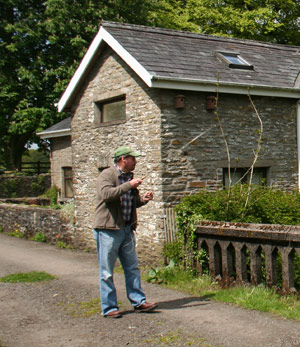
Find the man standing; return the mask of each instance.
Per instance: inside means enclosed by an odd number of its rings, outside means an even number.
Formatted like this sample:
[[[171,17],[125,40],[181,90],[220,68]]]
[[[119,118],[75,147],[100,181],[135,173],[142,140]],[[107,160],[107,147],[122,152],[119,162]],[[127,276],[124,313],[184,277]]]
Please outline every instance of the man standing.
[[[113,280],[113,271],[118,256],[124,271],[127,296],[136,311],[141,312],[147,312],[151,311],[157,307],[157,303],[150,303],[146,302],[146,298],[141,286],[140,272],[138,266],[138,261],[136,253],[134,230],[136,229],[137,219],[136,208],[144,205],[153,199],[153,192],[148,191],[141,197],[137,188],[143,181],[132,176],[136,165],[136,157],[140,156],[140,153],[133,151],[130,147],[124,146],[117,149],[114,154],[114,165],[102,171],[99,176],[97,181],[96,206],[94,218],[94,234],[97,245],[97,250],[99,267],[101,307],[103,316],[113,318],[120,318],[121,316],[117,303],[117,295]]]

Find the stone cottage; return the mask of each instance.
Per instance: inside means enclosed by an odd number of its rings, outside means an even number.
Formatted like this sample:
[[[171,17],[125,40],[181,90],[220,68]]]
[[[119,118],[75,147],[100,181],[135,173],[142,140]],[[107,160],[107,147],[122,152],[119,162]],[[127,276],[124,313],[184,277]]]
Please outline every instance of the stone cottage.
[[[43,139],[49,139],[51,146],[51,154],[50,158],[51,170],[51,186],[55,185],[59,190],[59,201],[62,202],[67,201],[73,197],[72,167],[72,158],[71,135],[71,117],[69,117],[47,129],[44,131],[37,134]]]
[[[300,110],[298,102],[300,98],[300,47],[287,46],[156,28],[109,22],[104,21],[58,104],[58,111],[66,111],[70,113],[72,135],[52,131],[52,166],[53,182],[57,182],[55,163],[56,156],[63,155],[63,150],[69,151],[65,167],[72,167],[76,230],[88,242],[92,242],[92,224],[95,201],[96,176],[101,169],[111,164],[111,156],[115,148],[121,145],[129,145],[142,153],[136,169],[136,177],[146,176],[140,191],[154,190],[155,200],[139,210],[139,227],[137,233],[137,248],[144,261],[151,261],[157,258],[164,239],[163,223],[164,219],[164,208],[175,205],[187,194],[193,194],[202,189],[212,190],[221,189],[229,180],[229,162],[233,181],[248,179],[247,169],[251,166],[259,138],[262,133],[262,146],[254,171],[254,184],[263,182],[287,190],[299,189],[299,130]],[[51,128],[41,134],[49,137]],[[61,167],[59,181],[63,181]]]

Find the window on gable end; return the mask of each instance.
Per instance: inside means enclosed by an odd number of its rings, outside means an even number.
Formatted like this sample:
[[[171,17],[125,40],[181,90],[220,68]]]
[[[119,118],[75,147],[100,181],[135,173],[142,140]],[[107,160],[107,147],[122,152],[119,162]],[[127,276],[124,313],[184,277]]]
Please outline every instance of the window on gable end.
[[[239,53],[227,52],[217,52],[217,57],[220,58],[221,61],[227,64],[229,68],[238,69],[254,70],[254,67],[243,58]]]
[[[126,102],[125,95],[117,98],[106,100],[97,101],[93,104],[95,104],[95,118],[94,123],[96,126],[117,124],[126,121],[126,105],[125,100]]]

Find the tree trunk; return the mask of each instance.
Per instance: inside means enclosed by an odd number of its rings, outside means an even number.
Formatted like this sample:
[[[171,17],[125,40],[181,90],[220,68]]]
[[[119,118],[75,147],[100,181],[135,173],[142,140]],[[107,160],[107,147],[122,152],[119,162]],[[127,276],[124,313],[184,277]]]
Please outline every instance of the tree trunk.
[[[29,138],[28,134],[23,134],[25,135],[18,135],[12,136],[10,141],[9,146],[7,146],[4,156],[5,163],[8,170],[14,170],[21,171],[22,156],[26,150],[25,146]]]

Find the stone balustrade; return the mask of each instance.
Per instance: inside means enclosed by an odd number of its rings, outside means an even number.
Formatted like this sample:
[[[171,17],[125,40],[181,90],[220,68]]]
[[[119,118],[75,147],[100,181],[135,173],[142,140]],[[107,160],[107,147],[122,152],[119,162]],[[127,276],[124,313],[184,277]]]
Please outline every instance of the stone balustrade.
[[[200,273],[208,272],[211,276],[219,278],[223,281],[248,282],[254,284],[258,284],[264,282],[268,287],[277,286],[281,287],[287,291],[295,291],[295,274],[298,275],[298,271],[295,272],[297,265],[299,268],[300,245],[300,226],[272,225],[216,222],[203,221],[197,228],[196,232],[197,242],[197,247],[199,251],[203,250],[201,260],[196,263]]]

